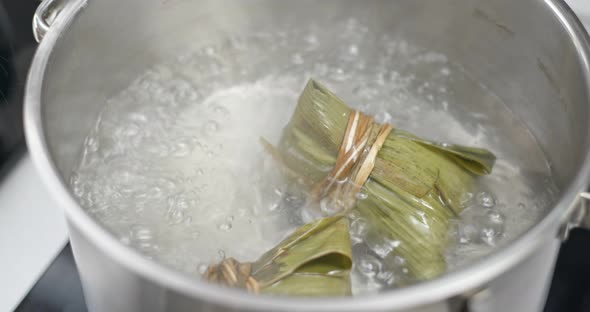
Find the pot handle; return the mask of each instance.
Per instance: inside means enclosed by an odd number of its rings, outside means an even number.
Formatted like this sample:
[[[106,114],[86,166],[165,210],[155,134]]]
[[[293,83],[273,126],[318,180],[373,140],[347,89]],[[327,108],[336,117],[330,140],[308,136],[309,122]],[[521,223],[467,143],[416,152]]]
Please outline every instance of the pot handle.
[[[66,0],[42,0],[42,1],[37,8],[35,13],[33,17],[33,23],[32,25],[34,38],[39,43],[48,31],[51,25],[58,15],[63,8]]]
[[[470,312],[477,311],[477,303],[489,297],[490,293],[488,287],[482,287],[451,298],[447,300],[447,312]]]
[[[563,241],[567,240],[570,231],[575,228],[581,228],[585,229],[590,230],[590,192],[583,192],[579,193],[576,199],[572,204],[560,229],[559,236]]]

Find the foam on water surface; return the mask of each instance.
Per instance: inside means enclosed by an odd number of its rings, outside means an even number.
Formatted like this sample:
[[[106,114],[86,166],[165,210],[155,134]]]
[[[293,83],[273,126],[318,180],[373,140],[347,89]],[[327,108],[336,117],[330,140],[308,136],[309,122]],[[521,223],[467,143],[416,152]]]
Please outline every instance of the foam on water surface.
[[[483,256],[513,239],[541,218],[556,192],[546,160],[528,131],[496,97],[452,63],[442,54],[422,49],[398,38],[372,36],[358,20],[344,22],[340,36],[331,37],[315,30],[256,34],[191,51],[150,68],[124,90],[110,99],[86,141],[79,166],[72,175],[71,184],[83,207],[122,241],[155,260],[191,275],[202,274],[207,265],[229,256],[245,261],[253,260],[272,247],[307,218],[298,211],[303,203],[302,195],[286,186],[275,163],[263,150],[260,137],[276,143],[296,104],[297,98],[307,79],[313,78],[326,85],[352,106],[375,116],[377,120],[431,139],[488,148],[499,157],[492,175],[481,179],[481,190],[464,198],[466,210],[453,228],[447,257],[450,271]],[[405,260],[394,253],[400,242],[370,236],[366,220],[354,218],[350,226],[355,260],[353,282],[356,295],[396,286],[406,276]],[[381,258],[395,259],[386,267]]]

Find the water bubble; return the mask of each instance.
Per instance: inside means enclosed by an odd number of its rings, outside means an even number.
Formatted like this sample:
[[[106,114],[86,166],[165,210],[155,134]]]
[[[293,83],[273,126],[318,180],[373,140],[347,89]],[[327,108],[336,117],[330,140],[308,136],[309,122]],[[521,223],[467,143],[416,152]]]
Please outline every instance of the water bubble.
[[[313,34],[307,35],[304,39],[308,46],[307,45],[307,50],[314,50],[318,48],[319,46],[319,41],[317,37]]]
[[[394,256],[393,258],[392,265],[394,265],[396,267],[402,267],[406,266],[406,259],[400,256]]]
[[[324,197],[320,202],[320,209],[324,216],[331,216],[336,214],[342,211],[344,207],[341,204],[339,200],[335,200],[328,197]]]
[[[477,203],[487,208],[492,208],[496,205],[496,201],[492,194],[491,194],[487,192],[480,192],[476,195],[476,199]]]
[[[148,153],[159,156],[160,157],[165,157],[169,156],[170,151],[169,147],[165,144],[153,144],[155,145],[148,146],[147,151]]]
[[[329,68],[328,65],[327,65],[323,63],[315,63],[314,66],[314,70],[317,76],[325,76],[328,72]]]
[[[133,123],[130,123],[119,129],[119,135],[126,137],[132,137],[138,135],[140,132],[140,128],[137,124]]]
[[[170,209],[168,213],[168,219],[170,224],[177,224],[181,223],[184,219],[185,215],[184,211],[177,209]]]
[[[212,134],[218,131],[220,127],[218,123],[216,121],[212,120],[208,120],[205,124],[204,129],[206,134]]]
[[[356,63],[355,68],[360,71],[364,70],[366,66],[366,62],[363,60],[358,60]]]
[[[345,73],[345,71],[341,68],[337,68],[332,71],[331,78],[336,81],[340,81],[338,82],[344,81],[349,78],[349,75]]]
[[[159,178],[157,182],[156,183],[166,189],[171,190],[175,189],[177,185],[176,184],[174,181],[168,178]]]
[[[357,45],[353,44],[351,46],[350,44],[348,51],[351,56],[358,56],[359,50]]]
[[[215,113],[221,116],[228,116],[230,113],[228,109],[223,106],[219,105],[215,105],[213,109],[214,113]]]
[[[216,52],[215,53],[215,48],[213,47],[206,47],[205,50],[206,55],[210,56],[214,56]]]
[[[142,89],[147,91],[151,90],[154,83],[147,77],[143,77],[138,80],[137,81],[136,83],[139,89]]]
[[[175,95],[175,100],[174,104],[178,103],[187,102],[191,102],[197,100],[199,96],[198,92],[191,87],[187,82],[183,81],[178,81],[170,87],[170,92]]]
[[[150,197],[155,199],[160,198],[163,196],[163,192],[162,188],[161,188],[157,186],[153,186],[149,191],[149,193]]]
[[[150,252],[154,251],[158,249],[158,245],[154,245],[148,241],[140,241],[138,245],[139,249],[144,252]]]
[[[293,195],[295,194],[291,194],[285,197],[285,201],[290,207],[295,209],[303,207],[305,204],[305,199],[303,196]]]
[[[465,192],[461,194],[459,199],[461,207],[467,207],[471,205],[474,197],[474,194],[469,192]]]
[[[226,256],[225,251],[221,249],[218,249],[217,253],[218,253],[219,258],[222,260],[224,260]]]
[[[356,30],[359,26],[359,22],[354,18],[349,18],[346,22],[346,30],[350,32]]]
[[[353,243],[361,243],[368,232],[369,226],[367,220],[363,218],[357,218],[352,221],[349,228],[350,230],[350,236]]]
[[[197,269],[199,273],[200,274],[202,275],[207,271],[208,267],[206,264],[200,264]]]
[[[301,54],[297,53],[292,56],[292,63],[298,65],[300,65],[304,63],[304,60]]]
[[[182,210],[186,210],[191,207],[190,206],[187,199],[183,197],[182,197],[178,199],[176,203],[176,209]]]
[[[91,136],[86,139],[86,145],[87,149],[91,152],[97,152],[99,148],[99,143],[97,138]]]
[[[188,144],[183,142],[179,142],[175,147],[175,150],[173,154],[176,157],[183,157],[188,155],[189,153],[190,155],[190,148]]]
[[[477,227],[473,224],[462,224],[458,226],[457,233],[456,233],[458,241],[461,244],[468,244],[477,240],[479,232]]]
[[[80,175],[77,173],[73,173],[70,178],[70,185],[75,186],[79,186],[81,183]]]
[[[150,229],[144,226],[136,225],[138,226],[133,226],[131,230],[131,237],[139,241],[150,241],[153,237],[152,233]]]
[[[361,256],[363,257],[358,261],[358,265],[356,267],[357,271],[365,277],[372,278],[376,276],[381,270],[382,265],[380,261],[375,257],[369,254]]]
[[[385,111],[383,111],[381,112],[375,116],[375,119],[378,123],[385,124],[391,123],[392,119],[392,115]]]
[[[495,211],[488,211],[486,215],[487,215],[488,220],[493,223],[500,224],[504,223],[505,222],[505,218],[503,214],[501,212]]]
[[[281,207],[280,202],[275,202],[270,204],[268,209],[270,212],[274,212],[280,209],[280,205]]]
[[[305,209],[301,209],[300,216],[301,214],[301,220],[305,223],[309,223],[313,221],[322,216],[320,215],[315,211],[311,209],[307,209],[303,208]]]
[[[75,183],[74,181],[73,189],[74,195],[79,198],[83,198],[83,197],[85,193],[85,189],[83,185],[77,181]]]
[[[386,284],[387,285],[393,285],[395,281],[393,272],[388,270],[383,270],[376,274],[376,279]]]
[[[225,232],[229,232],[232,228],[232,223],[226,222],[227,223],[223,223],[218,226],[218,229]]]
[[[495,246],[497,244],[498,238],[501,235],[492,227],[485,227],[481,229],[480,235],[480,239],[487,244],[491,246]]]
[[[349,212],[347,216],[348,216],[349,220],[356,220],[356,219],[361,217],[359,213],[353,210]]]
[[[377,255],[381,258],[384,259],[395,249],[402,243],[396,240],[391,240],[384,237],[380,235],[372,235],[366,239],[365,242],[370,249]]]
[[[360,97],[365,100],[372,100],[379,95],[379,90],[376,88],[368,86],[357,86],[352,89],[352,92],[356,95]]]
[[[127,116],[128,119],[134,122],[145,123],[147,123],[149,119],[147,115],[139,112],[132,112],[134,113],[129,113]]]
[[[482,226],[480,232],[480,237],[481,241],[491,246],[496,246],[499,241],[503,235],[504,229],[505,218],[500,212],[494,211],[489,211],[486,215],[484,221],[483,219]]]

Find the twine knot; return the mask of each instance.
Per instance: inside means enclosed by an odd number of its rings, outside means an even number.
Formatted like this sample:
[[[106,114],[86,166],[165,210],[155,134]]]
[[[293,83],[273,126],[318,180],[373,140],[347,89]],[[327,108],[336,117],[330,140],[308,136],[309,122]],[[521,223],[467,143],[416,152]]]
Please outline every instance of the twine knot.
[[[241,263],[233,258],[226,258],[218,264],[209,266],[207,270],[203,275],[207,281],[217,283],[229,287],[247,289],[249,292],[257,294],[260,292],[260,286],[257,280],[251,276],[252,270],[252,263]]]
[[[313,198],[317,200],[328,196],[333,199],[337,199],[341,206],[341,214],[351,210],[356,202],[355,198],[368,179],[375,165],[375,161],[378,153],[393,128],[390,124],[377,124],[372,117],[358,111],[353,111],[349,116],[346,130],[337,157],[336,162],[332,170],[321,182],[317,184],[312,193]],[[344,181],[349,183],[338,183]]]

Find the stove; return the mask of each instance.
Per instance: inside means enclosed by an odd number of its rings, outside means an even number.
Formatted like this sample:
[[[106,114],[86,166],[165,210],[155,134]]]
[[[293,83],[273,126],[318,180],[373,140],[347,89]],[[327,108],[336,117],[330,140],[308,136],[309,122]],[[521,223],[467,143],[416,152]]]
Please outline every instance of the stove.
[[[36,46],[31,31],[31,20],[38,1],[28,0],[0,0],[0,251],[0,311],[33,312],[86,311],[82,289],[71,250],[68,243],[66,225],[61,211],[50,197],[40,180],[25,149],[22,128],[22,97],[26,73]],[[568,241],[561,247],[545,312],[567,311],[572,312],[590,311],[590,260],[590,231],[575,230]],[[586,25],[590,30],[590,0],[566,0]]]

